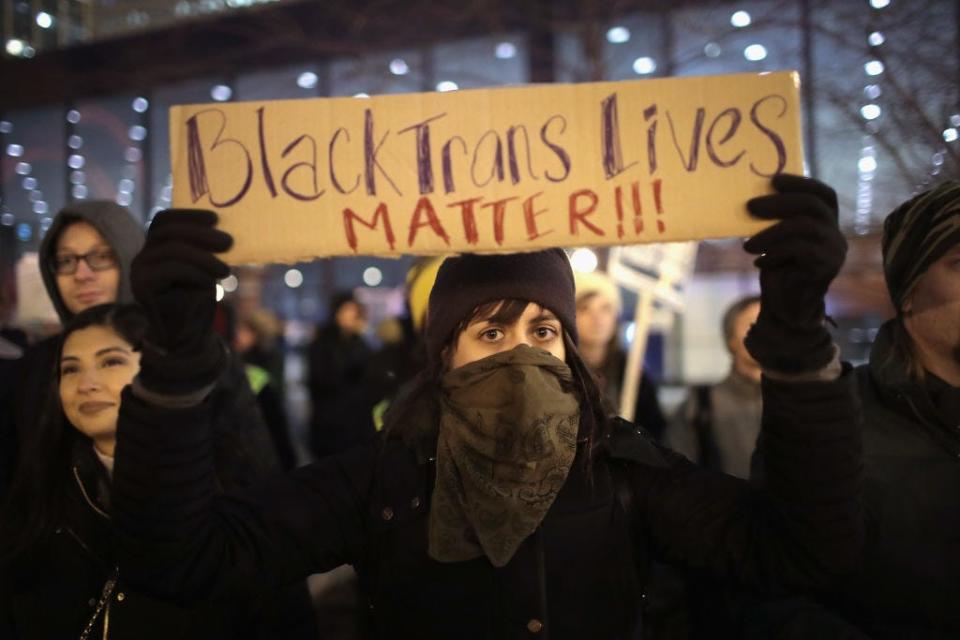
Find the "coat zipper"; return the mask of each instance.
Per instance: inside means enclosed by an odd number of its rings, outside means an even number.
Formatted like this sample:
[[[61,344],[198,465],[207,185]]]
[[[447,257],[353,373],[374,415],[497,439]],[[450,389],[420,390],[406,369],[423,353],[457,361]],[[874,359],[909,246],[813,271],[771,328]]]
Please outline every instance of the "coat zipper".
[[[102,640],[108,640],[112,595],[116,588],[119,578],[119,567],[115,566],[113,574],[104,585],[101,596],[97,603],[94,612],[81,633],[78,640],[88,640],[91,633],[101,613],[103,613],[103,625]],[[91,509],[104,518],[110,520],[109,515],[95,504],[91,499],[79,475],[78,468],[74,464],[72,471],[83,498]],[[89,548],[71,528],[63,527],[91,557],[96,557]]]
[[[104,585],[101,596],[97,603],[93,614],[85,626],[79,637],[79,640],[88,640],[93,629],[101,613],[104,613],[103,632],[102,636],[103,640],[107,640],[109,636],[109,617],[112,595],[116,588],[119,577],[119,569],[115,568],[113,574]]]
[[[96,505],[90,498],[82,481],[81,480],[76,466],[73,466],[72,469],[74,477],[78,485],[84,499],[91,508],[97,513],[108,520],[110,519],[109,515]]]

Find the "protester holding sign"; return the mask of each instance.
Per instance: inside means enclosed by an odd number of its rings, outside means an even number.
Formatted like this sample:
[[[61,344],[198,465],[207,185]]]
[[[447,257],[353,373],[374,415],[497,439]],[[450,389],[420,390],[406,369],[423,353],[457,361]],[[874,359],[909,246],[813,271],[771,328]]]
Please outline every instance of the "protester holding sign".
[[[823,324],[823,296],[843,261],[846,245],[838,228],[835,193],[817,181],[782,175],[772,181],[778,193],[752,200],[748,207],[758,218],[782,220],[749,240],[746,248],[759,254],[764,307],[747,343],[767,374],[763,382],[769,482],[763,487],[700,469],[652,442],[643,431],[603,413],[600,394],[577,351],[573,276],[566,255],[558,249],[522,254],[453,257],[444,262],[431,295],[426,330],[428,365],[414,389],[392,407],[384,436],[374,444],[323,460],[243,496],[217,497],[211,471],[209,394],[224,355],[201,319],[212,314],[214,283],[229,271],[213,254],[229,248],[231,237],[215,229],[216,215],[202,211],[173,211],[157,215],[134,269],[134,291],[154,324],[143,351],[140,373],[122,397],[113,516],[120,531],[121,563],[133,584],[158,596],[179,602],[254,593],[346,563],[357,566],[376,638],[520,638],[535,634],[557,638],[624,638],[638,632],[646,569],[654,557],[711,570],[766,589],[807,589],[827,582],[855,565],[863,541],[859,502],[859,419],[850,379]]]

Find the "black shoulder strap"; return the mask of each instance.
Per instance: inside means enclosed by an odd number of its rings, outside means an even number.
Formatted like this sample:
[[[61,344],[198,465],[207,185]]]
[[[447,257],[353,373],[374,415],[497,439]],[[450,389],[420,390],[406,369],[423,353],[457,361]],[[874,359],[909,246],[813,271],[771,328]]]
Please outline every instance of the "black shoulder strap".
[[[699,447],[699,465],[705,468],[715,469],[719,467],[719,458],[712,431],[713,417],[713,412],[710,386],[704,385],[699,385],[694,388],[695,404],[696,408],[693,419],[693,425]]]

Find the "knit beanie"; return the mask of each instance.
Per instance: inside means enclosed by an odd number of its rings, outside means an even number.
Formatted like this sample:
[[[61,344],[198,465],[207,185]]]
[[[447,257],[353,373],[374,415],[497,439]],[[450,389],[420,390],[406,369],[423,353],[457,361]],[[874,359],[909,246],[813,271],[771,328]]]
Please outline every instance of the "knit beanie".
[[[574,278],[568,257],[561,248],[530,253],[484,255],[468,254],[446,258],[440,268],[429,299],[425,337],[429,362],[438,362],[443,348],[453,337],[454,329],[481,305],[503,299],[527,300],[552,311],[575,343],[577,339]]]
[[[960,181],[947,181],[908,200],[887,216],[884,222],[882,248],[885,278],[892,301],[898,313],[902,308],[903,303],[915,284],[930,266],[960,241]]]

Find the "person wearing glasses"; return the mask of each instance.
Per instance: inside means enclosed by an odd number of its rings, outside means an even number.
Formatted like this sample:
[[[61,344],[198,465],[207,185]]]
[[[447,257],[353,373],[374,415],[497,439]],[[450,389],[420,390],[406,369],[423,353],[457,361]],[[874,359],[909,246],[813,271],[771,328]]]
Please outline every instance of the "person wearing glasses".
[[[62,323],[66,323],[85,309],[105,303],[133,303],[128,276],[130,264],[144,243],[144,230],[129,212],[112,201],[91,201],[70,204],[58,213],[43,239],[40,248],[40,263],[41,275],[51,301]],[[60,336],[56,335],[38,341],[29,347],[20,362],[17,389],[11,396],[15,401],[1,410],[0,427],[12,443],[22,440],[24,432],[37,425],[44,407],[50,378],[55,368]],[[16,446],[9,446],[0,453],[0,497],[5,495],[16,464]]]
[[[126,209],[111,201],[92,200],[72,203],[60,211],[41,242],[39,261],[44,285],[62,323],[66,324],[77,314],[91,307],[108,303],[128,304],[133,302],[129,277],[131,263],[143,246],[145,236],[143,225]],[[278,459],[241,362],[232,357],[217,385],[217,396],[222,405],[220,434],[223,442],[219,461],[227,479],[226,486],[248,486],[259,476],[279,470]],[[56,370],[56,360],[60,339],[59,335],[41,340],[30,348],[24,358],[13,418],[20,441],[40,421],[51,374]]]
[[[144,245],[145,234],[142,224],[126,209],[111,201],[92,200],[70,204],[59,212],[41,242],[39,260],[43,282],[62,323],[67,326],[78,315],[91,308],[110,303],[129,304],[134,302],[130,281],[131,264]],[[213,444],[219,487],[227,492],[252,486],[280,469],[275,450],[240,361],[232,355],[218,379],[212,398],[218,409],[213,431]],[[19,453],[36,452],[42,424],[50,410],[58,405],[51,382],[57,379],[63,335],[59,334],[37,341],[24,355],[12,406],[0,408],[0,427],[17,442],[17,450],[0,452],[0,507],[5,505],[12,479],[16,476]],[[273,625],[273,638],[310,638],[316,636],[316,626],[305,583],[298,581],[279,591],[269,604],[277,620],[284,620],[283,625]],[[34,462],[24,458],[24,465]]]

